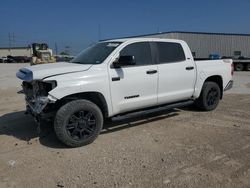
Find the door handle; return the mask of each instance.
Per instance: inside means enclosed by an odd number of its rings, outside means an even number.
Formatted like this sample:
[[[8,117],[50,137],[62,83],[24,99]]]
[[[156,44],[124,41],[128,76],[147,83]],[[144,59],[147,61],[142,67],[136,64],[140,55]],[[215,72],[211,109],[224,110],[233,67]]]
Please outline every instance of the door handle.
[[[190,67],[186,67],[186,70],[193,70],[195,68],[192,66],[188,66]]]
[[[145,73],[149,74],[153,74],[157,73],[157,70],[149,70]]]
[[[112,81],[120,81],[120,77],[112,77]]]

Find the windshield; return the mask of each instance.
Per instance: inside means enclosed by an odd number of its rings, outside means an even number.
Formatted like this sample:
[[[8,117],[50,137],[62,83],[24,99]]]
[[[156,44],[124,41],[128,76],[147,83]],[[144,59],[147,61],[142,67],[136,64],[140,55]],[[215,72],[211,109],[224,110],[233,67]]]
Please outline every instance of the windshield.
[[[88,64],[99,64],[103,62],[114,50],[115,49],[122,43],[120,42],[101,42],[103,43],[98,43],[84,50],[71,61],[71,63]]]

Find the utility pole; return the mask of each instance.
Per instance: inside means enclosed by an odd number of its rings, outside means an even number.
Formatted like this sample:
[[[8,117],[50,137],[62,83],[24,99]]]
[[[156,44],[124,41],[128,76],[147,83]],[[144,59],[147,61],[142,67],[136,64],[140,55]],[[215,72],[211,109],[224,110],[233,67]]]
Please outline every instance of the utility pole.
[[[12,43],[14,47],[15,45],[15,36],[13,31],[12,36]]]
[[[70,55],[70,46],[65,46],[65,52],[68,54],[66,55]]]
[[[8,36],[9,46],[9,50],[11,47],[11,35],[9,31]]]
[[[9,31],[8,35],[9,47],[9,55],[11,55],[11,35]]]
[[[101,26],[102,25],[98,24],[98,41],[102,40],[101,39]]]
[[[157,33],[160,33],[160,30],[158,25],[157,29]]]
[[[57,56],[58,54],[58,49],[56,41],[55,43],[55,52]]]

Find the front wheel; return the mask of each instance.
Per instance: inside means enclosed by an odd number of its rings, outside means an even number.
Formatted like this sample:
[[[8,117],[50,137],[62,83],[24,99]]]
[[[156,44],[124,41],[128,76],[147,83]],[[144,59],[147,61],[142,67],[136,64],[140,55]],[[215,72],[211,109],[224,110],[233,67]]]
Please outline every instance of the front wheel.
[[[215,109],[219,103],[221,95],[221,92],[219,86],[214,82],[205,82],[202,88],[202,89],[201,93],[199,97],[195,102],[196,106],[201,109],[205,111],[210,111]]]
[[[92,143],[96,139],[100,132],[102,128],[103,122],[103,116],[101,111],[98,106],[91,102],[87,100],[76,100],[68,103],[61,107],[58,111],[55,118],[54,125],[55,132],[59,140],[68,146],[73,147],[78,147],[86,145]]]

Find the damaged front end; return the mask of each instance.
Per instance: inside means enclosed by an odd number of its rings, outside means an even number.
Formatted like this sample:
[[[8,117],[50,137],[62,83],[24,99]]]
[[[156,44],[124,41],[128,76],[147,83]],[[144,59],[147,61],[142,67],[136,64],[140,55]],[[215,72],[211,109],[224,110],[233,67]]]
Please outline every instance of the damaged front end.
[[[28,113],[32,115],[36,118],[40,118],[42,116],[48,116],[52,113],[52,109],[50,108],[50,104],[55,103],[55,98],[54,100],[52,96],[49,96],[49,92],[56,87],[56,82],[54,81],[47,82],[39,81],[30,81],[32,82],[23,81],[22,85],[23,89],[23,93],[25,94],[26,106],[26,113]]]

